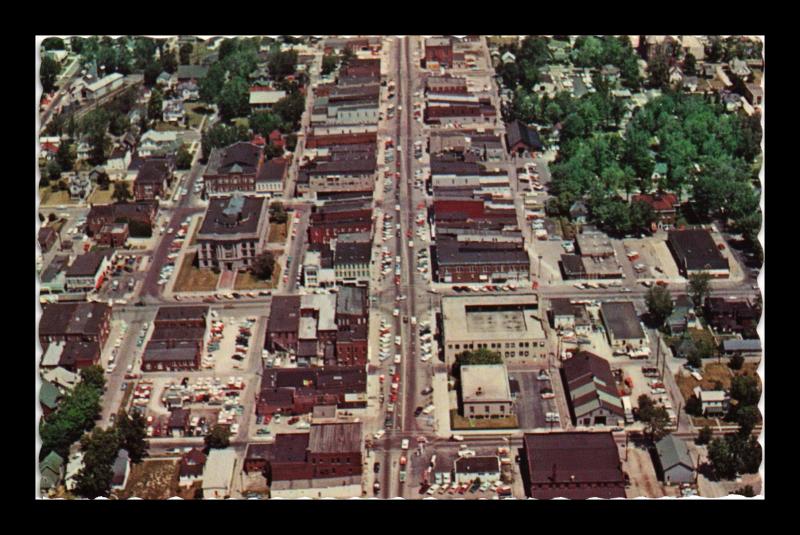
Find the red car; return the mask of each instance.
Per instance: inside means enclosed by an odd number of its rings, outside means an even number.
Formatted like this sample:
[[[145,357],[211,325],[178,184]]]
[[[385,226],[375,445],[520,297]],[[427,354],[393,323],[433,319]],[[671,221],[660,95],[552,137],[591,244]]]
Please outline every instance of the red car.
[[[399,286],[400,284],[400,276],[395,276],[395,284]]]
[[[291,418],[290,418],[287,423],[290,425],[294,425],[295,423],[299,422],[299,417],[295,416]]]

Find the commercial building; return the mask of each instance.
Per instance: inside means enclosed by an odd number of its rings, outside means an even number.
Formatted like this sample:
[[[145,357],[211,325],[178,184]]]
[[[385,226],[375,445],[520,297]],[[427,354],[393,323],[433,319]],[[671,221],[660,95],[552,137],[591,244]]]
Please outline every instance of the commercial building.
[[[256,176],[255,183],[255,192],[258,194],[279,195],[283,191],[288,172],[290,160],[285,158],[273,158],[264,163]]]
[[[442,320],[445,358],[448,363],[454,362],[457,355],[466,350],[486,349],[499,352],[505,359],[546,358],[546,337],[537,298],[533,295],[512,295],[494,296],[485,296],[446,296],[442,298]]]
[[[87,216],[86,231],[89,236],[93,236],[101,231],[104,226],[121,222],[128,223],[130,234],[134,237],[139,237],[142,230],[151,229],[155,220],[159,204],[157,200],[145,201],[92,206]]]
[[[370,277],[370,265],[372,246],[371,242],[362,242],[340,243],[337,242],[334,249],[334,257],[333,264],[335,275],[336,284],[368,284]]]
[[[245,197],[235,194],[230,197],[214,198],[210,200],[202,225],[197,235],[199,267],[204,268],[214,268],[222,270],[242,270],[248,268],[256,257],[263,252],[268,234],[267,202],[262,197]]]
[[[454,465],[455,482],[458,484],[468,484],[478,479],[482,482],[486,482],[493,483],[500,480],[501,476],[500,459],[496,456],[477,456],[475,457],[462,457],[455,460]]]
[[[111,266],[110,259],[112,255],[109,251],[90,251],[77,257],[69,267],[66,272],[66,286],[68,291],[73,292],[91,292],[100,288]]]
[[[730,274],[729,261],[720,252],[709,231],[700,229],[689,229],[691,230],[669,231],[667,242],[680,271],[685,277],[704,272],[715,278],[728,278]]]
[[[96,302],[81,302],[79,303],[52,303],[43,305],[42,316],[39,323],[39,341],[44,346],[53,342],[95,342],[102,349],[106,342],[110,329],[111,308],[107,304]]]
[[[506,124],[506,140],[509,153],[518,155],[531,154],[542,151],[544,147],[537,130],[526,125],[521,120],[517,120]]]
[[[444,37],[433,37],[425,40],[425,65],[429,68],[436,68],[440,67],[453,68],[453,44],[450,38]]]
[[[230,497],[237,457],[236,452],[233,448],[227,448],[223,449],[211,449],[208,455],[204,466],[202,478],[203,499],[222,499]]]
[[[592,328],[592,323],[588,313],[583,305],[573,303],[568,299],[557,299],[553,298],[551,302],[550,314],[553,327],[557,330],[574,330],[577,335],[587,335],[591,334]]]
[[[659,226],[668,225],[674,225],[677,217],[677,212],[680,206],[679,198],[676,195],[668,193],[658,193],[654,194],[637,194],[632,196],[631,203],[643,202],[649,205],[656,216],[656,220]]]
[[[525,434],[523,440],[524,455],[523,478],[528,497],[539,499],[565,498],[572,499],[605,498],[625,498],[625,479],[619,454],[619,448],[610,432],[555,432],[557,433]]]
[[[376,168],[376,160],[374,156],[367,159],[323,161],[313,161],[301,167],[298,172],[297,187],[297,194],[303,194],[313,192],[317,193],[336,192],[371,192],[374,188],[374,184]]]
[[[298,415],[310,413],[317,405],[335,405],[341,409],[366,407],[367,400],[366,391],[367,377],[365,367],[360,365],[343,367],[337,366],[285,368],[264,368],[260,391],[257,399],[256,412],[259,416],[270,416],[277,413]]]
[[[160,307],[154,322],[153,332],[142,355],[142,371],[187,370],[195,370],[199,368],[202,354],[207,326],[208,306],[191,306],[187,307]]]
[[[104,225],[96,235],[96,240],[99,245],[115,248],[118,247],[123,247],[126,243],[129,236],[129,228],[127,223],[113,223],[115,224]]]
[[[372,230],[373,217],[371,204],[371,200],[346,200],[342,201],[329,201],[320,206],[313,206],[308,231],[308,240],[310,244],[327,244],[341,234],[367,232]]]
[[[508,374],[504,363],[494,365],[464,365],[460,366],[462,411],[465,418],[475,419],[494,418],[502,418],[511,416],[513,404],[511,397]]]
[[[517,281],[529,279],[530,274],[530,259],[524,247],[519,244],[509,243],[475,242],[461,241],[440,234],[435,246],[435,274],[437,282],[453,283],[462,282],[493,282],[504,283],[508,281]]]
[[[632,302],[606,302],[601,304],[600,314],[605,328],[610,345],[615,349],[626,350],[639,349],[647,345],[647,339],[636,311]]]
[[[609,364],[605,359],[587,351],[580,351],[564,362],[562,369],[574,425],[581,426],[616,426],[619,420],[624,420],[625,413],[616,387],[616,383]]]
[[[368,290],[363,287],[347,285],[339,287],[336,297],[336,324],[340,327],[345,327],[353,325],[366,325],[368,318]]]

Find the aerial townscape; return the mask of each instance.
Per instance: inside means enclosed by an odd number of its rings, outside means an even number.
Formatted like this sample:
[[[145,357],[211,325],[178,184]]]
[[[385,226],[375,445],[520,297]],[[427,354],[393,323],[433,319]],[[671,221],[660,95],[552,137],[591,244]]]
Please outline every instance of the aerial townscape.
[[[55,499],[271,499],[330,498],[463,500],[762,496],[761,322],[762,212],[763,39],[759,37],[666,35],[268,36],[183,36],[38,37],[39,87],[37,271],[40,307],[37,317],[39,498]]]

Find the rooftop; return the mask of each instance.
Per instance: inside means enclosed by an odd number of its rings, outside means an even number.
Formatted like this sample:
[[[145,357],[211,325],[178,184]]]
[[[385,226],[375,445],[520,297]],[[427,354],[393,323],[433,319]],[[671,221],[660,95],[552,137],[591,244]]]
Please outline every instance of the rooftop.
[[[231,197],[213,198],[209,201],[209,205],[199,233],[200,239],[223,235],[257,235],[259,224],[265,212],[264,198],[258,197],[244,197],[235,195]]]
[[[681,464],[691,469],[694,469],[694,464],[688,449],[687,443],[671,434],[669,434],[656,443],[656,448],[660,463],[663,470],[667,470],[670,468]]]
[[[460,369],[462,398],[465,403],[499,401],[511,401],[511,396],[508,375],[504,364],[495,364],[491,365],[462,365]]]
[[[670,231],[668,235],[668,242],[680,267],[690,270],[729,270],[729,262],[719,251],[709,231],[700,229],[690,229],[681,231]]]
[[[91,251],[78,256],[66,272],[67,277],[94,277],[100,269],[103,261],[112,255],[109,251]]]
[[[494,340],[500,338],[544,338],[544,333],[539,314],[537,297],[533,295],[512,295],[488,296],[445,296],[442,300],[442,307],[444,330],[447,340]]]
[[[621,400],[618,393],[610,365],[605,359],[587,351],[581,351],[563,363],[563,370],[576,418],[580,419],[584,415],[602,407],[620,416],[624,416]]]
[[[601,316],[606,327],[613,335],[616,339],[641,339],[645,337],[637,314],[634,306],[632,302],[627,301],[623,302],[606,302],[601,304]]]
[[[339,453],[360,452],[362,448],[362,422],[347,422],[345,423],[316,423],[311,426],[309,441],[309,450],[313,453]]]

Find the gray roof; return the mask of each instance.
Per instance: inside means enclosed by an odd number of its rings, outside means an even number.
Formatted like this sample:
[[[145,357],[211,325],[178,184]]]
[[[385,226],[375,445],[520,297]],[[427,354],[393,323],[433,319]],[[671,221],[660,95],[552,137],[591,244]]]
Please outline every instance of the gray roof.
[[[606,302],[601,305],[601,313],[606,326],[616,339],[635,339],[644,338],[644,333],[641,327],[637,313],[632,302],[627,301],[625,302]]]
[[[367,288],[352,286],[340,286],[336,299],[336,314],[351,314],[356,315],[366,313]]]
[[[681,464],[691,469],[694,469],[694,464],[688,450],[688,447],[684,441],[669,434],[656,443],[656,447],[660,463],[663,470],[667,470],[677,465]]]
[[[205,78],[210,68],[206,66],[194,65],[179,65],[177,72],[177,78],[181,80],[186,79],[200,79]]]
[[[724,351],[761,351],[761,343],[760,339],[748,339],[744,340],[728,339],[723,341],[722,345]]]

